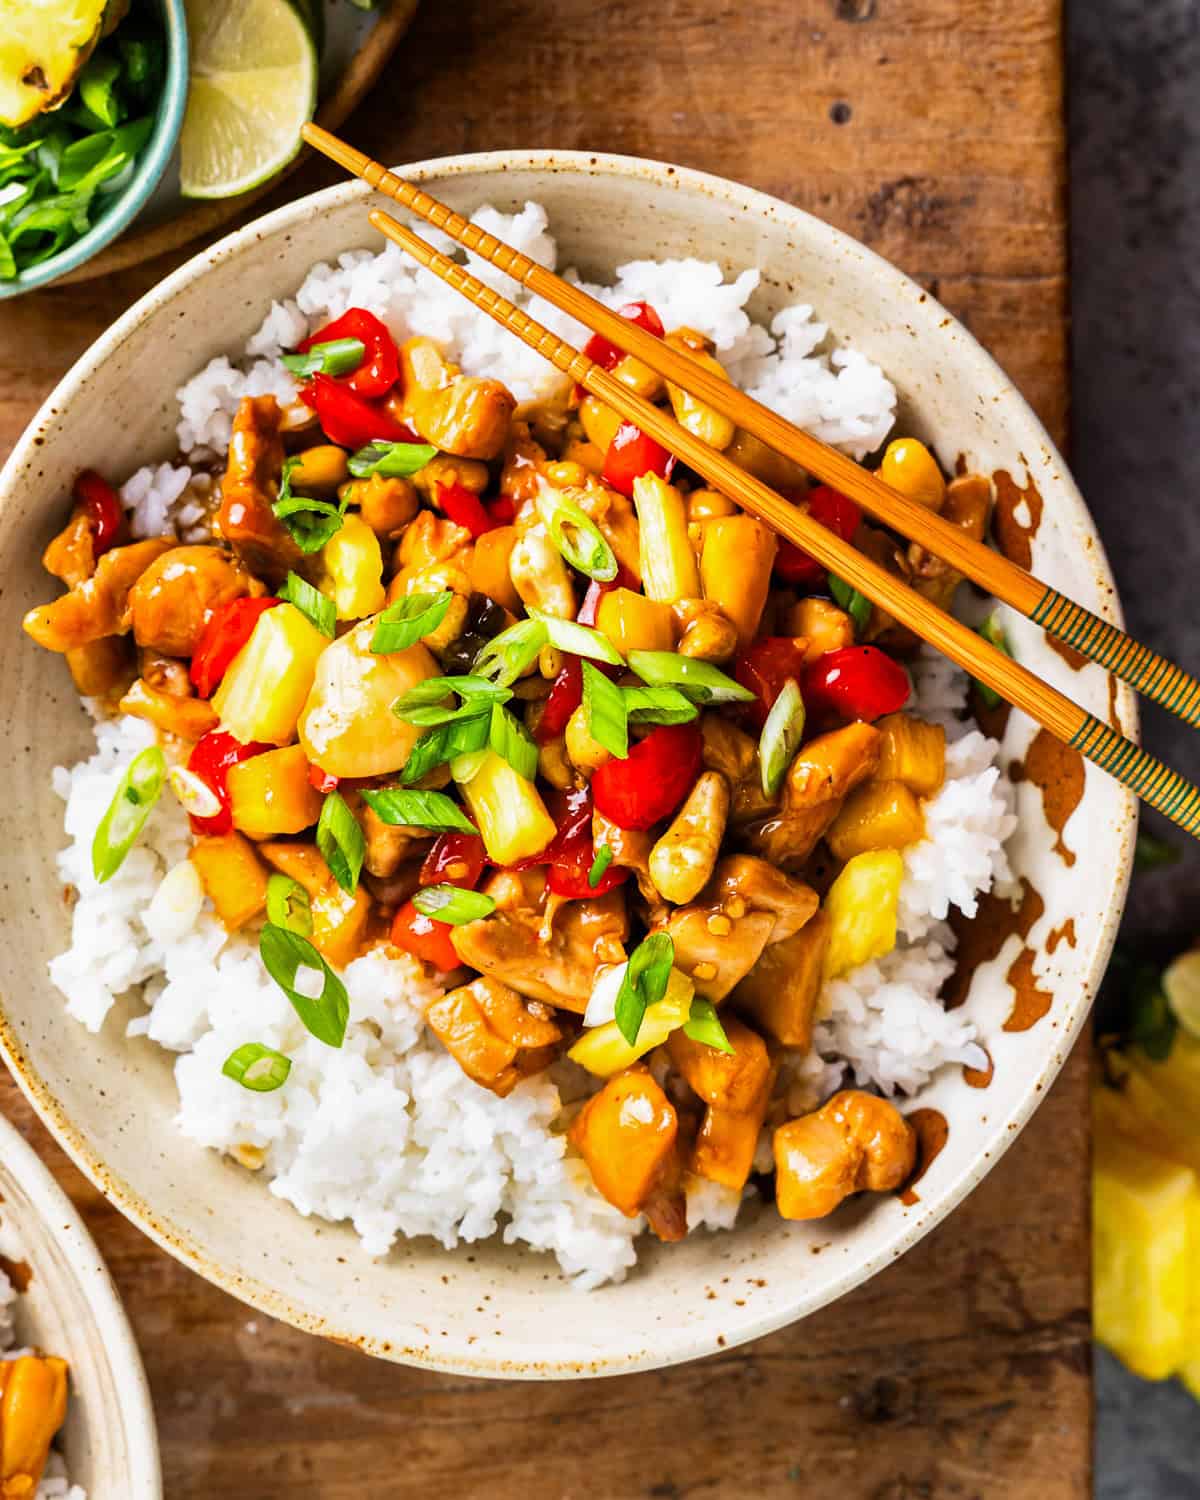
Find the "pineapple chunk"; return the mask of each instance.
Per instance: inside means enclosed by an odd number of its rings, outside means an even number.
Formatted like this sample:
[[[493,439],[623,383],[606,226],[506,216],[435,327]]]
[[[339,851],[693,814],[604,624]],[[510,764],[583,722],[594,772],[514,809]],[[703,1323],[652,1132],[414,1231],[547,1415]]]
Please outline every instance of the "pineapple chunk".
[[[812,1046],[813,1026],[831,923],[827,912],[819,909],[801,929],[783,941],[768,945],[755,965],[733,991],[733,1000],[746,1011],[781,1045],[807,1052]]]
[[[579,419],[589,443],[597,448],[602,455],[606,455],[623,420],[616,411],[598,398],[588,394],[580,404]]]
[[[829,942],[824,961],[824,979],[833,979],[862,964],[884,956],[895,947],[899,896],[904,870],[902,858],[896,850],[882,850],[858,854],[846,864],[828,892],[824,908],[831,921]]]
[[[342,969],[359,954],[365,937],[371,912],[371,899],[361,884],[352,896],[340,888],[316,847],[306,843],[268,842],[258,846],[258,853],[275,869],[297,881],[310,896],[313,924],[311,942],[332,966]]]
[[[68,95],[98,41],[110,12],[118,19],[127,7],[126,0],[52,0],[30,5],[29,0],[0,0],[0,124],[16,128],[59,104]]]
[[[315,824],[320,816],[323,800],[309,780],[309,765],[301,746],[289,746],[251,757],[231,767],[227,779],[234,827],[254,839],[267,839],[283,834],[296,834]]]
[[[469,774],[460,781],[462,795],[477,824],[489,858],[498,866],[507,866],[540,853],[556,834],[556,826],[533,782],[525,779],[505,759],[488,749],[475,766],[475,757],[460,757],[461,761],[470,761]]]
[[[677,1115],[669,1100],[645,1068],[637,1067],[611,1080],[588,1101],[569,1129],[569,1140],[587,1163],[598,1192],[630,1218],[640,1212],[653,1192],[671,1173],[674,1164],[678,1124]]]
[[[268,876],[252,845],[241,833],[232,832],[223,835],[203,836],[196,840],[189,855],[205,890],[227,930],[235,931],[265,909]]]
[[[624,656],[631,650],[673,651],[675,646],[674,624],[671,610],[668,605],[625,588],[615,588],[601,595],[596,617],[596,626]]]
[[[652,472],[634,479],[633,494],[639,525],[639,562],[645,598],[669,605],[681,600],[701,597],[700,578],[695,555],[688,533],[685,502],[681,491]]]
[[[338,620],[360,620],[384,608],[386,595],[382,581],[383,559],[380,544],[373,530],[358,515],[346,514],[341,525],[321,551],[321,570],[315,585],[334,601]]]
[[[751,516],[741,514],[713,519],[705,525],[700,568],[704,598],[716,604],[737,629],[739,648],[745,650],[757,632],[769,590],[778,541],[774,532],[762,522]]]
[[[661,1044],[689,1019],[694,989],[692,981],[677,969],[672,969],[664,996],[645,1010],[635,1045],[626,1041],[615,1020],[586,1030],[568,1052],[569,1058],[598,1077],[609,1078],[629,1067],[645,1054]]]
[[[0,1364],[0,1492],[5,1498],[32,1496],[39,1486],[52,1441],[65,1418],[68,1390],[68,1367],[65,1361],[55,1357],[27,1355]]]
[[[902,849],[920,839],[924,830],[924,820],[920,805],[910,789],[901,781],[870,781],[850,794],[826,835],[827,841],[838,860],[848,860],[858,854],[876,849]]]
[[[939,791],[945,779],[945,731],[941,726],[926,722],[909,714],[898,712],[880,719],[875,726],[881,733],[881,756],[874,776],[878,781],[900,781],[919,798],[929,798]]]
[[[212,700],[223,728],[244,744],[256,741],[283,746],[294,738],[300,714],[313,683],[319,659],[331,643],[295,606],[286,603],[262,613],[247,643],[233,660]]]

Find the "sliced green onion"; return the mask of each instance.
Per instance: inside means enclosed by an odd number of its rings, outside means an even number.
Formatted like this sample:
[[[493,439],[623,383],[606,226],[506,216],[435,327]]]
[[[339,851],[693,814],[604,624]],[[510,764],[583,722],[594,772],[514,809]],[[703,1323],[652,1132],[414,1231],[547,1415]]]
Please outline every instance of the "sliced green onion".
[[[365,851],[365,839],[362,829],[341,794],[336,791],[326,794],[317,827],[316,840],[319,850],[339,886],[352,896],[357,888]]]
[[[649,686],[673,686],[693,702],[706,705],[752,701],[755,694],[709,663],[672,652],[635,650],[629,653],[629,667]]]
[[[689,1018],[683,1027],[684,1034],[692,1040],[729,1055],[734,1055],[735,1051],[728,1039],[713,1002],[705,997],[694,996],[691,1003]]]
[[[485,712],[488,704],[476,701],[486,699],[490,702],[507,702],[512,696],[511,690],[496,685],[482,677],[466,674],[425,679],[392,703],[391,711],[404,721],[429,725],[451,720],[423,719],[413,716],[420,711],[433,710],[455,715],[457,710],[446,709],[445,700],[452,694],[457,695],[465,705],[472,700],[477,702],[477,711]]]
[[[419,593],[403,597],[379,613],[369,649],[375,654],[388,654],[406,649],[437,629],[444,619],[454,598],[453,592],[447,590],[439,593]]]
[[[530,781],[535,779],[538,766],[538,749],[525,727],[502,703],[494,702],[491,709],[489,729],[489,746],[523,778]]]
[[[437,449],[431,445],[377,440],[355,452],[348,460],[349,471],[356,478],[368,478],[375,473],[385,477],[408,477],[425,467],[437,454]]]
[[[461,925],[481,919],[491,914],[496,908],[495,900],[483,893],[446,884],[423,887],[412,897],[414,907],[422,914],[454,926]]]
[[[247,1089],[256,1092],[274,1092],[286,1082],[292,1067],[291,1060],[283,1054],[262,1044],[252,1042],[241,1045],[231,1053],[222,1066],[222,1073]]]
[[[869,621],[873,607],[871,602],[866,596],[837,576],[831,573],[827,576],[830,592],[835,601],[851,618],[857,634],[861,635]]]
[[[690,722],[699,716],[699,708],[678,689],[666,687],[626,686],[621,689],[625,702],[627,716],[632,721],[641,723],[672,724]]]
[[[401,788],[364,789],[361,794],[381,820],[388,825],[418,827],[436,831],[459,831],[475,833],[477,828],[466,817],[457,803],[444,793]]]
[[[983,639],[1006,655],[1012,658],[1012,653],[1005,632],[994,611],[975,630]],[[989,709],[996,709],[1003,701],[1002,696],[988,685],[977,679],[972,679],[982,703]]]
[[[336,605],[332,600],[294,572],[289,572],[284,584],[278,592],[278,597],[293,604],[319,632],[331,639],[335,635],[336,619]]]
[[[429,730],[414,745],[400,779],[407,787],[420,780],[435,768],[465,754],[480,750],[488,745],[490,734],[490,712],[486,708],[480,712]]]
[[[268,877],[266,900],[266,913],[269,922],[305,937],[310,936],[314,928],[309,893],[294,878],[275,872]]]
[[[344,506],[304,496],[290,494],[273,502],[272,509],[275,516],[282,521],[290,536],[302,553],[311,555],[319,551],[343,525]],[[297,460],[288,460],[293,465]]]
[[[626,702],[621,689],[585,659],[582,663],[582,700],[590,736],[614,756],[622,760],[628,756],[628,734]]]
[[[797,681],[788,678],[770,709],[760,737],[759,755],[762,789],[765,797],[772,798],[777,793],[800,746],[806,719],[805,707]]]
[[[308,939],[286,928],[268,922],[262,928],[259,941],[260,955],[269,974],[286,995],[303,1025],[314,1037],[332,1047],[341,1048],[349,1016],[349,1002],[345,986]],[[313,997],[296,988],[295,983],[298,972],[302,967],[324,977],[320,995]]]
[[[616,997],[614,1015],[620,1032],[630,1046],[635,1046],[646,1009],[664,997],[674,962],[674,945],[670,934],[661,931],[650,934],[639,944],[630,957]]]
[[[527,612],[531,619],[540,623],[545,627],[546,635],[551,645],[564,652],[618,666],[625,665],[624,659],[604,634],[595,628],[559,618],[530,607]]]
[[[489,760],[492,753],[490,746],[485,744],[483,747],[457,755],[450,763],[451,776],[458,785],[465,785],[472,781]]]
[[[104,883],[116,873],[140,834],[154,805],[163,791],[167,770],[165,757],[159,746],[149,746],[131,760],[95,832],[92,847],[92,869],[97,882]]]
[[[358,369],[364,359],[366,350],[362,341],[355,338],[341,338],[313,345],[307,352],[280,356],[280,361],[289,372],[301,379],[320,373],[332,376],[346,375]]]
[[[568,494],[543,481],[539,485],[536,506],[552,542],[569,565],[593,579],[603,582],[611,581],[617,576],[618,562],[614,551],[596,524]]]
[[[530,618],[518,622],[497,635],[484,646],[473,663],[473,673],[502,686],[509,686],[527,671],[536,659],[548,639],[547,628],[540,619]]]
[[[612,861],[614,856],[611,847],[606,844],[601,844],[596,849],[594,859],[588,875],[588,883],[593,889],[597,887]]]

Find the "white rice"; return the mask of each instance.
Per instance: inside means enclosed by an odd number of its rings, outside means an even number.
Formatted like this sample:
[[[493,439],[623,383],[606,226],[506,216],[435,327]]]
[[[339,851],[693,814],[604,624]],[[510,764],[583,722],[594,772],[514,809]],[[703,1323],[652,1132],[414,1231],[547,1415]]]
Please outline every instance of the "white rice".
[[[642,1221],[626,1219],[595,1192],[585,1165],[568,1155],[559,1117],[588,1087],[569,1063],[525,1082],[503,1101],[470,1081],[422,1023],[422,1010],[439,991],[411,960],[376,950],[346,968],[352,1013],[343,1049],[333,1051],[309,1036],[263,968],[251,938],[225,935],[187,861],[188,821],[172,797],[160,800],[141,840],[111,882],[97,887],[90,870],[91,836],[130,757],[154,738],[147,724],[128,719],[96,723],[97,751],[87,762],[53,773],[70,843],[58,858],[61,877],[77,890],[70,947],[49,966],[73,1016],[97,1031],[117,998],[140,987],[145,1010],[128,1027],[175,1053],[182,1134],[261,1170],[272,1191],[303,1213],[352,1224],[368,1255],[384,1255],[398,1236],[430,1236],[447,1247],[495,1235],[555,1254],[564,1274],[584,1288],[622,1278],[634,1261]],[[1013,826],[1011,790],[996,770],[996,744],[960,725],[966,680],[950,665],[927,654],[915,664],[916,708],[950,726],[946,784],[926,808],[927,838],[906,852],[897,950],[826,987],[813,1054],[791,1062],[792,1108],[819,1104],[850,1074],[862,1085],[914,1093],[947,1063],[983,1064],[973,1021],[943,1009],[936,994],[952,967],[949,907],[972,911],[979,892],[1009,878],[1002,846]],[[443,341],[468,373],[500,377],[523,400],[549,393],[560,377],[528,349],[390,246],[379,253],[353,252],[312,270],[294,298],[274,303],[239,365],[217,358],[180,390],[179,441],[186,463],[142,468],[121,489],[136,535],[191,534],[204,523],[194,468],[223,453],[240,397],[269,391],[290,400],[295,386],[277,357],[314,328],[358,304],[376,312],[399,340],[421,332]],[[655,305],[667,326],[691,325],[712,338],[734,377],[768,404],[858,458],[880,445],[892,425],[896,396],[885,375],[856,350],[829,350],[826,330],[806,304],[781,311],[768,331],[750,323],[744,307],[760,276],[752,269],[727,282],[717,264],[692,260],[626,264],[612,287],[589,289],[613,306],[644,297]],[[294,1058],[288,1086],[269,1095],[247,1092],[219,1072],[226,1055],[248,1038],[266,1042]],[[517,216],[482,210],[476,220],[549,267],[557,255],[542,208],[531,203]],[[731,1228],[742,1197],[709,1182],[688,1182],[689,1227]],[[553,309],[525,299],[533,316],[577,340],[582,332]],[[475,271],[499,285],[499,273],[475,264]]]

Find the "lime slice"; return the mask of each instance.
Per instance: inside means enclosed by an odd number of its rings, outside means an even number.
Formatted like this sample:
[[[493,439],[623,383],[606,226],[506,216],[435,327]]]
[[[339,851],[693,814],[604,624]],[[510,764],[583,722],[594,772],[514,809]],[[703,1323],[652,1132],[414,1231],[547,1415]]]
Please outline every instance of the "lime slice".
[[[308,25],[289,0],[186,0],[191,52],[191,75],[187,109],[181,136],[181,190],[187,198],[223,198],[247,191],[275,175],[300,150],[300,127],[311,117],[316,100],[317,54]]]
[[[1200,949],[1193,949],[1176,958],[1164,971],[1162,983],[1169,1007],[1181,1027],[1191,1036],[1200,1039]]]

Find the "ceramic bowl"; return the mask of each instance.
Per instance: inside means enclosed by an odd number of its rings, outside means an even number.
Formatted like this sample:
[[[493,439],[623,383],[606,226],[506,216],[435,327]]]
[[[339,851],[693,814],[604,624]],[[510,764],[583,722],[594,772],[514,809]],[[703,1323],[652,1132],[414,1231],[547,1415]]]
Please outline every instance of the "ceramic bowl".
[[[158,0],[165,45],[165,76],[152,133],[136,162],[133,174],[123,188],[104,199],[104,208],[86,233],[55,255],[8,280],[0,280],[0,300],[25,293],[48,284],[79,268],[126,230],[148,202],[172,158],[184,119],[189,81],[187,24],[184,0]]]
[[[638,1270],[625,1283],[583,1296],[558,1278],[552,1261],[494,1244],[448,1255],[426,1242],[403,1243],[386,1261],[367,1262],[349,1229],[300,1218],[240,1167],[182,1141],[171,1126],[176,1099],[169,1056],[125,1036],[120,1014],[94,1037],[70,1020],[45,977],[45,961],[64,944],[68,927],[52,858],[62,841],[61,806],[49,788],[51,766],[87,752],[91,733],[64,671],[21,638],[20,615],[51,592],[38,561],[43,544],[62,523],[72,476],[87,463],[116,475],[172,454],[176,387],[214,355],[237,355],[275,297],[292,292],[313,262],[377,242],[365,218],[373,197],[355,182],[312,196],[269,215],[194,258],[130,310],[68,373],[19,444],[0,479],[1,695],[9,745],[21,746],[0,811],[10,938],[0,954],[1,1047],[40,1114],[99,1186],[152,1237],[199,1272],[265,1312],[392,1359],[481,1375],[555,1378],[629,1371],[693,1358],[765,1333],[815,1310],[887,1265],[938,1222],[988,1172],[1044,1095],[1081,1027],[1113,942],[1130,866],[1135,816],[1130,794],[1070,753],[1056,758],[1042,737],[1019,793],[1021,825],[1011,845],[1015,871],[1029,883],[1024,926],[975,972],[967,1004],[982,1024],[995,1069],[990,1086],[978,1089],[948,1068],[921,1100],[949,1121],[949,1138],[908,1205],[895,1197],[855,1203],[828,1222],[786,1225],[765,1210],[732,1234],[696,1236],[677,1248],[647,1244]],[[882,364],[903,393],[899,428],[933,440],[944,464],[1007,474],[1008,532],[1042,578],[1112,621],[1120,617],[1110,574],[1090,516],[1045,432],[1001,370],[925,291],[855,241],[782,202],[710,176],[645,161],[579,154],[503,152],[428,162],[401,169],[463,211],[544,202],[565,264],[602,278],[628,258],[696,254],[765,271],[751,310],[760,320],[801,297],[843,338]],[[1022,619],[1011,632],[1020,659],[1102,717],[1118,711],[1127,730],[1136,725],[1130,694],[1095,667],[1076,672]],[[1032,725],[1013,714],[1003,740],[1006,765],[1016,767],[1031,744]],[[1043,759],[1061,780],[1041,792]]]
[[[72,1204],[31,1147],[8,1121],[0,1116],[0,1217],[7,1241],[19,1246],[20,1262],[13,1280],[28,1282],[15,1306],[16,1347],[33,1346],[69,1361],[71,1386],[67,1420],[57,1442],[65,1457],[70,1478],[96,1500],[118,1496],[132,1500],[159,1500],[162,1494],[157,1441],[150,1396],[141,1360],[121,1302],[98,1250]]]

